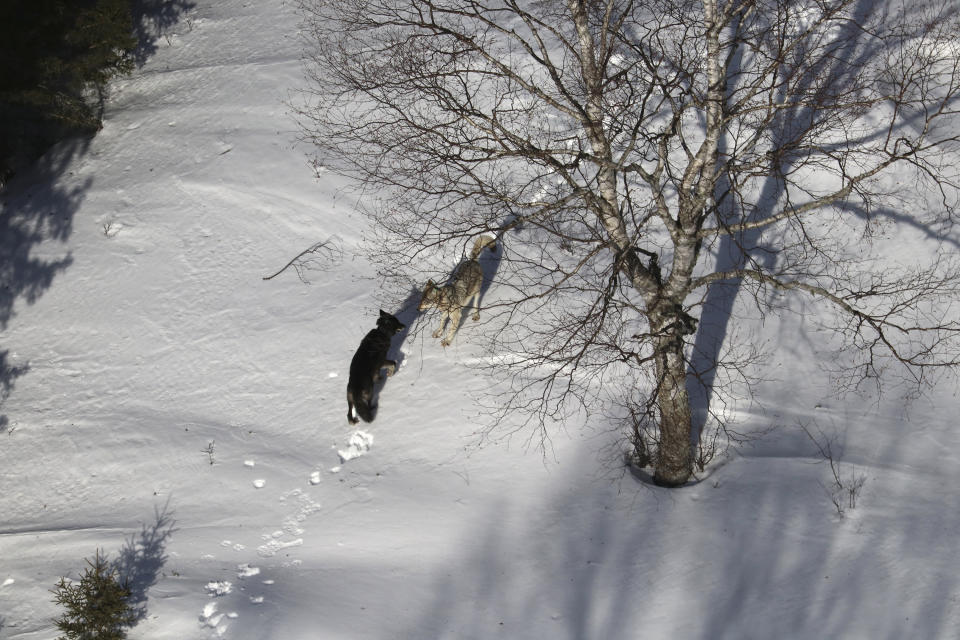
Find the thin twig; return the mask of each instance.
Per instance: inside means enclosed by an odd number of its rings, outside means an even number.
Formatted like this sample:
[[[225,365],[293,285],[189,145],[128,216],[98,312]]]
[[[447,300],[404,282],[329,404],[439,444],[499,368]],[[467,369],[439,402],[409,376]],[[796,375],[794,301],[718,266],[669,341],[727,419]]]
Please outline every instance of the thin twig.
[[[304,261],[301,260],[305,255],[317,253],[331,245],[328,253],[335,253],[338,259],[341,252],[340,247],[335,244],[336,236],[316,243],[315,243],[300,253],[292,259],[282,268],[273,274],[262,278],[264,280],[269,280],[279,275],[293,265],[301,281],[307,282],[303,277],[301,269],[303,268]]]

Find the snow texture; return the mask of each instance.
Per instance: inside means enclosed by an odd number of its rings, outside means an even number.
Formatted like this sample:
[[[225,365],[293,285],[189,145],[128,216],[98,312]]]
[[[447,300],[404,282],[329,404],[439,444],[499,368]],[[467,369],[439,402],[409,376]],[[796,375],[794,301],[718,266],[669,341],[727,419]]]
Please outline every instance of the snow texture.
[[[297,15],[282,0],[195,0],[153,44],[143,68],[112,85],[102,131],[88,143],[64,142],[2,193],[3,258],[15,262],[0,346],[4,398],[0,411],[0,639],[31,640],[55,637],[51,591],[59,575],[78,577],[98,548],[131,579],[132,594],[145,614],[129,635],[133,640],[528,639],[955,638],[960,627],[960,441],[955,380],[947,380],[926,399],[907,406],[899,395],[835,398],[818,360],[816,307],[781,318],[738,317],[739,329],[775,349],[754,404],[736,408],[738,431],[770,434],[712,464],[691,487],[666,491],[639,482],[616,463],[617,432],[600,417],[555,430],[547,457],[519,446],[525,438],[476,440],[485,423],[472,400],[487,381],[468,364],[486,357],[474,343],[482,324],[464,326],[453,350],[412,336],[401,345],[405,366],[382,386],[376,421],[355,432],[346,421],[345,386],[352,354],[388,296],[358,246],[368,231],[352,190],[330,172],[317,175],[309,165],[284,102],[291,90],[302,86]],[[842,450],[842,471],[866,478],[856,508],[839,517],[826,492],[831,473],[796,423],[817,424]],[[344,257],[316,269],[306,285],[291,271],[263,281],[305,247],[336,235]],[[898,260],[915,250],[906,240]]]

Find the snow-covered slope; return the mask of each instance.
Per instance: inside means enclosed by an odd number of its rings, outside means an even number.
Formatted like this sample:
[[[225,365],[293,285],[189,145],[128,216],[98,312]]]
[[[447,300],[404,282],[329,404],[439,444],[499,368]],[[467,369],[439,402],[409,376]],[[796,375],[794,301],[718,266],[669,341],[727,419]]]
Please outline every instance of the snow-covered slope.
[[[640,484],[605,457],[616,435],[598,420],[554,435],[550,456],[524,451],[521,438],[476,444],[483,422],[471,400],[484,382],[468,363],[480,356],[470,339],[484,327],[468,322],[446,351],[424,331],[412,331],[400,347],[402,366],[384,389],[378,419],[357,433],[347,424],[344,392],[351,355],[381,308],[405,293],[382,291],[358,248],[366,223],[338,179],[312,174],[283,101],[301,83],[295,14],[280,0],[200,0],[163,36],[143,69],[115,85],[102,132],[84,149],[65,144],[3,193],[3,247],[10,277],[0,349],[3,383],[12,387],[0,413],[0,639],[54,638],[51,589],[61,575],[77,577],[99,547],[128,572],[145,615],[130,638],[332,639],[897,638],[955,638],[960,627],[957,538],[960,515],[960,431],[953,383],[904,410],[895,393],[882,401],[830,398],[799,319],[768,320],[756,330],[779,345],[757,410],[739,416],[746,432],[782,427],[726,460],[694,487],[669,491]],[[802,420],[832,439],[844,478],[866,478],[855,507],[840,519],[824,488],[833,477],[798,424]],[[305,285],[292,270],[263,280],[312,243],[335,236],[342,251],[316,263]]]

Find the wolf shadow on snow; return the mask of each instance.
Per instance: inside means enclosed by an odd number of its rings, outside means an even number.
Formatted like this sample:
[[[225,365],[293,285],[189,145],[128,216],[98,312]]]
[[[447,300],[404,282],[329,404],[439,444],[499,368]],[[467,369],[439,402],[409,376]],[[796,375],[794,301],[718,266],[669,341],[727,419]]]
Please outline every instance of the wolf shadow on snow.
[[[386,359],[396,363],[396,372],[402,368],[405,360],[404,346],[413,329],[419,321],[422,312],[417,308],[424,292],[419,286],[412,285],[403,301],[398,306],[398,310],[392,314],[404,327],[393,335]],[[479,300],[481,304],[500,266],[503,254],[502,240],[498,238],[494,250],[483,250],[478,258],[483,274]],[[380,394],[385,386],[388,376],[380,376],[374,383],[371,398],[371,417],[376,418]],[[466,255],[448,277],[446,285],[452,280],[462,264],[468,257]]]
[[[422,293],[420,288],[416,286],[411,286],[404,300],[399,305],[399,309],[392,314],[404,326],[400,331],[393,335],[390,347],[387,352],[387,359],[396,363],[396,370],[399,371],[403,366],[405,359],[403,347],[413,328],[418,321],[421,314],[418,309],[418,305]],[[375,382],[371,401],[373,417],[376,417],[379,396],[386,383],[387,376],[382,376]]]
[[[398,363],[389,358],[393,337],[406,328],[397,318],[381,309],[376,322],[376,326],[367,333],[361,341],[351,360],[346,395],[348,407],[347,416],[349,424],[356,424],[361,420],[368,423],[375,421],[375,410],[377,406],[377,385],[383,380],[383,370],[387,376],[392,376],[397,371]]]

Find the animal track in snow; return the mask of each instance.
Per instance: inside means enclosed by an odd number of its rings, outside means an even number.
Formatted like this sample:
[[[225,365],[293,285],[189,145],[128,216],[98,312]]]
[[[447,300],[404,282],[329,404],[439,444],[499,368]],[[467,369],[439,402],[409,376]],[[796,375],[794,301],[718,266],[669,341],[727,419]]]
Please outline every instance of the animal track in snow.
[[[239,606],[236,599],[245,597],[250,606],[264,604],[265,596],[258,592],[259,583],[268,587],[275,582],[269,579],[258,582],[253,578],[260,575],[261,569],[248,563],[236,564],[236,579],[242,581],[235,590],[234,584],[225,580],[208,582],[204,587],[209,596],[219,600],[208,602],[198,620],[203,626],[214,630],[213,637],[222,638],[225,634],[230,620],[238,617],[237,613],[222,613],[218,611],[218,602],[232,603],[224,606]],[[291,507],[278,530],[261,535],[263,543],[257,547],[257,555],[264,558],[275,556],[280,552],[303,545],[304,524],[309,517],[321,510],[321,505],[313,500],[304,489],[297,488],[279,496],[279,503]],[[243,552],[244,545],[228,540],[222,540],[219,546]],[[280,565],[286,567],[299,565],[301,561],[294,558]],[[320,480],[319,471],[311,475],[312,485]],[[255,461],[245,460],[244,465],[249,468],[255,467]]]
[[[214,630],[216,637],[223,637],[227,629],[228,621],[239,617],[236,612],[222,613],[218,611],[218,601],[207,602],[199,618],[201,624]],[[205,585],[205,589],[211,598],[220,598],[234,593],[234,586],[230,581],[211,581]],[[237,565],[237,579],[244,580],[259,575],[261,571],[259,567],[253,566],[247,563]],[[248,601],[252,604],[262,604],[265,599],[262,595],[247,596]],[[272,584],[273,580],[264,580],[262,584]],[[226,598],[223,602],[231,602],[230,598]],[[239,591],[244,591],[245,587],[240,587]]]
[[[317,512],[321,509],[321,505],[313,500],[301,489],[294,489],[280,498],[280,502],[286,502],[292,498],[299,506],[297,510],[291,517],[298,522],[302,522],[310,515]]]
[[[206,584],[205,587],[209,595],[216,597],[231,593],[233,589],[233,585],[228,581],[214,581]]]
[[[358,429],[350,437],[346,449],[338,450],[338,454],[342,463],[363,455],[369,451],[373,443],[373,435]]]
[[[227,547],[231,548],[235,551],[241,551],[245,549],[245,545],[238,543],[233,543],[229,540],[224,540],[220,543],[222,547]]]
[[[234,619],[238,617],[238,614],[234,612],[226,613],[218,613],[216,602],[209,602],[204,608],[199,620],[203,625],[214,629],[217,636],[222,638],[226,631],[228,624],[224,619]]]
[[[246,563],[238,566],[238,578],[241,579],[258,575],[260,572],[260,568],[252,566]]]
[[[282,522],[282,529],[271,533],[261,535],[264,544],[259,546],[257,552],[262,557],[272,557],[282,550],[303,545],[303,540],[301,536],[304,532],[302,525],[307,518],[321,509],[321,504],[314,502],[302,489],[296,489],[280,497],[281,502],[293,501],[298,505],[296,510]]]
[[[277,554],[280,550],[300,546],[304,543],[302,538],[287,541],[279,540],[285,533],[281,531],[277,531],[272,534],[266,534],[261,538],[266,541],[263,545],[259,546],[257,552],[262,557],[271,557]]]

